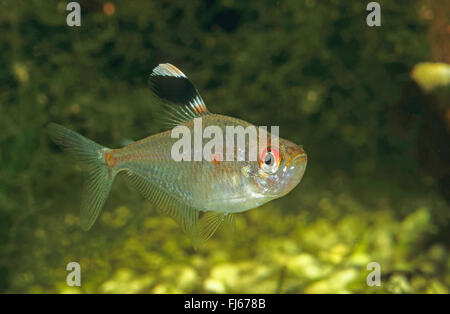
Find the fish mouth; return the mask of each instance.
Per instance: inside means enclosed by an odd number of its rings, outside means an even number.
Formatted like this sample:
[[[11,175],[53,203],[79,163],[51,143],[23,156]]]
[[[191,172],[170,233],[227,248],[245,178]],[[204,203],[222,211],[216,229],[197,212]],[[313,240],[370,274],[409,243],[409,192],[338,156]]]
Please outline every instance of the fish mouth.
[[[302,153],[294,157],[292,160],[293,163],[297,163],[306,162],[307,160],[307,156],[305,152],[302,152]]]
[[[291,164],[306,163],[307,161],[307,155],[303,149],[299,147],[295,147],[294,149],[291,149],[291,156],[295,156],[289,159],[287,165]]]

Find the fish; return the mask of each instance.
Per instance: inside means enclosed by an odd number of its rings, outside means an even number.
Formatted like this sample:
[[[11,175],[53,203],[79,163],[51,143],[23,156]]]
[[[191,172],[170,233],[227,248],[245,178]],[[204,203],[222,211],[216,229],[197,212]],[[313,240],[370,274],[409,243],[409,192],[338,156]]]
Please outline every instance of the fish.
[[[48,133],[52,141],[77,160],[86,172],[87,178],[81,201],[80,223],[83,230],[89,230],[97,219],[104,205],[116,176],[123,172],[128,181],[163,214],[168,215],[179,224],[185,233],[190,237],[195,248],[204,243],[225,224],[235,229],[235,215],[258,207],[270,201],[284,196],[298,185],[305,173],[307,162],[307,155],[302,147],[286,139],[280,138],[272,139],[272,134],[264,128],[256,128],[257,140],[263,144],[258,150],[256,158],[250,158],[250,153],[244,153],[244,157],[239,159],[238,155],[242,157],[242,148],[250,152],[253,144],[247,140],[242,147],[230,150],[230,158],[225,158],[219,154],[211,154],[210,158],[173,160],[173,148],[180,139],[173,136],[173,130],[181,127],[194,133],[200,120],[202,132],[211,126],[226,133],[226,127],[233,127],[246,129],[255,125],[240,119],[210,112],[198,91],[186,75],[169,62],[155,67],[149,77],[150,87],[157,99],[163,104],[162,111],[169,129],[116,149],[107,148],[61,125],[54,123],[48,124]],[[192,156],[195,152],[194,143],[189,151]],[[206,145],[208,138],[202,138],[202,144]],[[217,142],[225,144],[225,139]]]

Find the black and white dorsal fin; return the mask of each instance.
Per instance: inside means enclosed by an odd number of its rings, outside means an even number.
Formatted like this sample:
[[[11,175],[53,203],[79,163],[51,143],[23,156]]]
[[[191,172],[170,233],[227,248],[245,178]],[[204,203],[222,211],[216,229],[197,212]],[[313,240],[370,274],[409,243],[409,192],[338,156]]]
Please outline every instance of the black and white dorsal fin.
[[[149,78],[150,86],[155,95],[167,103],[169,110],[167,112],[169,116],[168,123],[174,125],[178,125],[194,118],[202,116],[209,113],[205,104],[202,98],[195,87],[185,74],[177,68],[169,63],[161,64],[154,68]]]

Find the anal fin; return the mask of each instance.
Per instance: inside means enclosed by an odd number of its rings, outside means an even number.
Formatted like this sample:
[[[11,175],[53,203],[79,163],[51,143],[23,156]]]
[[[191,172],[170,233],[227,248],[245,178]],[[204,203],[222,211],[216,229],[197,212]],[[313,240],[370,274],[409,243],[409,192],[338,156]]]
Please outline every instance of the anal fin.
[[[197,247],[198,243],[198,223],[199,211],[185,204],[152,182],[151,179],[129,171],[128,176],[129,181],[142,193],[144,197],[153,203],[161,213],[169,216],[177,222],[181,226],[183,230],[192,240],[194,247]]]

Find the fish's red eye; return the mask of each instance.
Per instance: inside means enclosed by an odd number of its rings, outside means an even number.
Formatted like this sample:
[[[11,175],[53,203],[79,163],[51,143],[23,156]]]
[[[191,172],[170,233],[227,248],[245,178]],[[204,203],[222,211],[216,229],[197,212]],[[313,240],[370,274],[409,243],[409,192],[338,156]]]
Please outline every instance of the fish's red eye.
[[[275,172],[278,168],[280,164],[280,155],[277,149],[274,148],[269,146],[262,152],[260,160],[260,165],[263,169],[264,171],[269,172]]]

